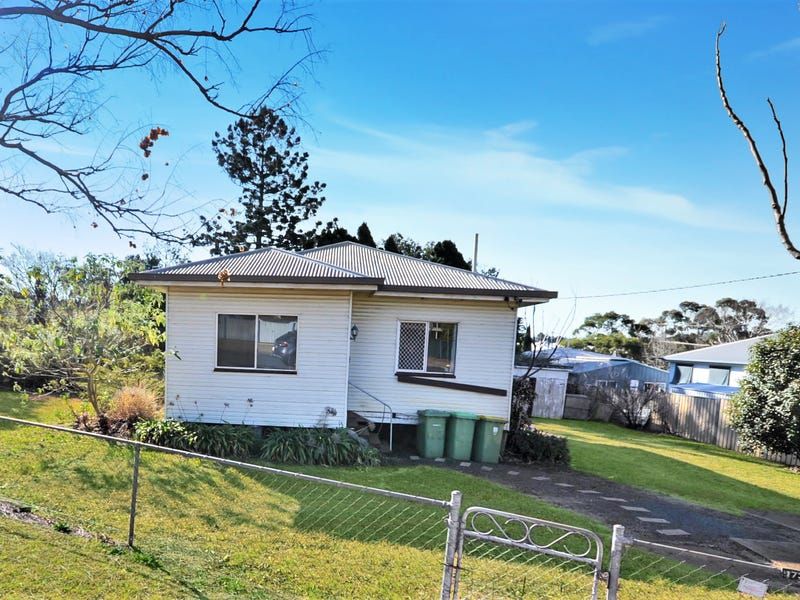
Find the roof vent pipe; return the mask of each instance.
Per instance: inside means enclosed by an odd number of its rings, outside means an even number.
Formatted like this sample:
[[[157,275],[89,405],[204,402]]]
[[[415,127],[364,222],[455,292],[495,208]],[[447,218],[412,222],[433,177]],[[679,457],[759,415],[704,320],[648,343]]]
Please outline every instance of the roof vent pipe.
[[[478,273],[478,252],[479,234],[475,232],[474,243],[474,248],[472,266],[472,271]]]

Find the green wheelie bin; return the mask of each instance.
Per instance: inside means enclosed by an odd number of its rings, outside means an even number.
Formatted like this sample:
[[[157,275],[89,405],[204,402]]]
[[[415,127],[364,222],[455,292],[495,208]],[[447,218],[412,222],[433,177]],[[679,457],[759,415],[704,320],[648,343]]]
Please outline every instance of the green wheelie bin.
[[[447,430],[445,450],[445,457],[457,460],[469,460],[472,452],[473,440],[475,429],[475,425],[479,415],[473,413],[456,411],[450,413],[447,423]]]
[[[446,428],[447,419],[451,413],[438,410],[419,410],[418,415],[417,440],[417,449],[420,456],[424,458],[440,458],[444,457]]]
[[[485,416],[480,416],[477,422],[472,450],[472,459],[477,462],[494,463],[498,463],[500,454],[503,436],[503,429],[506,419],[497,417]]]

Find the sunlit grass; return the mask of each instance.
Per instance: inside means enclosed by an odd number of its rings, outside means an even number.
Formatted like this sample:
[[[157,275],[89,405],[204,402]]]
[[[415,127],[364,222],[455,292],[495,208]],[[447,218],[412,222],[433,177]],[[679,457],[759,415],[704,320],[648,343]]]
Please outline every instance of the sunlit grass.
[[[0,564],[4,564],[0,587],[0,597],[68,597],[349,598],[436,598],[441,580],[445,530],[445,510],[277,476],[244,471],[158,453],[142,453],[135,553],[0,517]],[[122,543],[127,535],[132,453],[128,447],[26,427],[0,425],[0,495],[33,504],[35,511],[71,527],[79,526]],[[608,528],[592,520],[483,479],[450,470],[417,466],[362,469],[306,468],[308,473],[445,500],[455,488],[464,492],[464,506],[478,505],[591,528],[608,541]],[[585,573],[535,557],[531,562],[496,560],[504,552],[493,549],[487,554],[466,556],[464,567],[470,571],[463,584],[466,592],[471,582],[493,597],[548,598],[587,597],[592,579]],[[57,399],[20,405],[18,396],[0,393],[0,413],[55,423],[69,418]],[[643,598],[665,598],[663,582],[633,582]]]
[[[536,419],[536,426],[544,430],[568,438],[573,468],[626,484],[681,498],[706,506],[738,514],[747,510],[780,511],[800,513],[800,474],[784,466],[713,446],[673,436],[640,432],[606,423],[565,420]]]

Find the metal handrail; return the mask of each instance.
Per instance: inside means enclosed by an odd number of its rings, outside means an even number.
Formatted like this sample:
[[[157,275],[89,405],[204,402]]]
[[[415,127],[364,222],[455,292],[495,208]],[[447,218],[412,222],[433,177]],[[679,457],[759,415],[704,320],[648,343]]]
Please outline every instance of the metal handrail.
[[[389,435],[389,451],[391,452],[393,448],[393,423],[394,413],[392,407],[387,403],[348,380],[349,385],[382,405],[389,411],[389,426],[390,430]]]

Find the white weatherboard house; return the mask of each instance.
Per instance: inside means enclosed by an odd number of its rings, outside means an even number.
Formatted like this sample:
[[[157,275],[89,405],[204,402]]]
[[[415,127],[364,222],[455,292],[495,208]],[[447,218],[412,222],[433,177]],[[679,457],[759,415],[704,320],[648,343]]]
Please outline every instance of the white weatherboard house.
[[[376,422],[416,422],[418,409],[462,410],[509,419],[517,307],[546,302],[557,293],[347,242],[296,253],[269,248],[131,275],[140,284],[165,290],[167,299],[166,415],[173,418],[201,422],[285,426],[343,426],[350,410]]]

